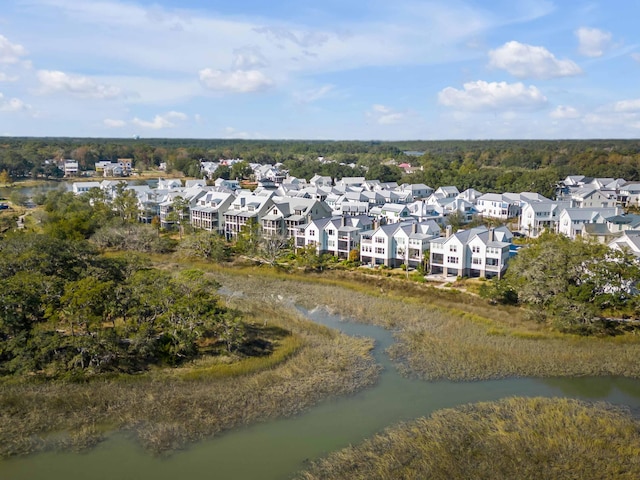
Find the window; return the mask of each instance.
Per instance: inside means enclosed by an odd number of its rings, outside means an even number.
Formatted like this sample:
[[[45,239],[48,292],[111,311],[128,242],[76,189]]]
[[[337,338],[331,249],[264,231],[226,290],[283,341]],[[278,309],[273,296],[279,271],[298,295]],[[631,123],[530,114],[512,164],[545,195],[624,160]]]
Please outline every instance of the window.
[[[478,246],[472,246],[472,252],[475,253],[480,253],[480,247]]]
[[[310,231],[309,229],[309,235],[311,236],[315,236],[316,234],[315,230],[311,229]]]
[[[472,259],[472,264],[477,265],[482,265],[482,258],[474,257]]]
[[[334,235],[334,230],[332,229],[328,229],[328,231],[327,231],[329,235]]]
[[[328,240],[328,247],[335,247],[335,240]]]
[[[449,250],[451,252],[457,252],[457,245],[450,245]]]
[[[385,249],[380,247],[376,247],[375,249],[375,253],[378,254],[383,254],[385,253]]]
[[[375,243],[377,243],[381,244],[385,243],[385,241],[384,237],[376,237],[375,239]]]
[[[448,258],[447,256],[447,262],[450,263],[458,263],[458,257],[449,256]]]

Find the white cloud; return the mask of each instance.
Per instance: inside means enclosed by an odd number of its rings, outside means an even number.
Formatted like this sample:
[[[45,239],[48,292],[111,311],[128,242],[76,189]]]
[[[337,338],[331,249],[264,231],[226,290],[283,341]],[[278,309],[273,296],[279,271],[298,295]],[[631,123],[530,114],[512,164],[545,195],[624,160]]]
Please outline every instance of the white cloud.
[[[107,99],[113,99],[121,96],[122,92],[120,88],[113,86],[101,84],[86,76],[72,75],[67,74],[61,71],[39,70],[37,76],[42,88],[42,93],[47,93],[64,92],[84,98]]]
[[[199,77],[202,84],[207,88],[212,90],[239,93],[246,93],[259,91],[267,89],[273,85],[273,81],[260,71],[256,70],[244,70],[224,71],[207,68],[199,71]]]
[[[572,119],[579,118],[580,114],[576,108],[569,106],[560,105],[549,114],[550,118],[558,119]]]
[[[25,103],[21,99],[15,98],[5,99],[4,95],[0,92],[0,112],[9,112],[11,113],[27,111],[31,109],[31,106]]]
[[[623,132],[635,132],[636,136],[640,127],[640,117],[635,113],[614,113],[601,111],[587,114],[584,119],[584,124],[596,131],[604,130],[612,132],[618,135]]]
[[[397,111],[389,107],[379,104],[374,104],[368,112],[366,112],[366,116],[381,125],[388,125],[397,124],[401,122],[411,115],[411,113],[407,111]]]
[[[613,106],[613,110],[616,112],[621,112],[625,113],[630,112],[640,112],[640,99],[631,99],[629,100],[624,100],[616,102]]]
[[[234,58],[232,64],[232,70],[248,70],[268,67],[268,62],[262,53],[259,47],[255,46],[246,46],[233,50]]]
[[[7,74],[3,72],[0,72],[0,82],[15,82],[19,80],[19,77],[17,76],[10,76]]]
[[[505,70],[517,77],[522,78],[530,78],[547,79],[557,77],[571,76],[580,74],[582,71],[578,65],[570,60],[559,60],[550,52],[546,48],[539,46],[533,46],[520,43],[516,41],[509,41],[499,48],[489,52],[490,61],[489,66]]]
[[[126,126],[126,122],[122,120],[112,119],[104,119],[103,122],[104,125],[109,128],[121,128],[125,126]]]
[[[18,63],[21,57],[25,56],[27,53],[26,49],[21,45],[11,43],[7,38],[0,34],[0,63]]]
[[[599,57],[603,55],[607,49],[611,47],[612,43],[612,34],[595,28],[582,27],[575,31],[575,33],[579,42],[579,51],[582,55],[590,57]]]
[[[217,135],[223,138],[251,139],[265,139],[269,137],[259,132],[240,131],[232,127],[228,126],[223,130],[222,134]]]
[[[534,86],[526,86],[520,82],[512,84],[504,82],[488,82],[480,80],[478,81],[465,83],[462,91],[449,86],[438,93],[438,99],[440,104],[460,110],[475,111],[482,111],[532,109],[542,108],[547,102],[547,98]]]
[[[130,122],[134,125],[144,128],[158,130],[168,128],[172,128],[176,126],[175,121],[184,121],[189,117],[181,112],[172,111],[161,115],[156,115],[152,121],[148,121],[142,120],[136,117]]]
[[[336,86],[328,84],[317,88],[294,93],[293,97],[296,103],[303,104],[307,104],[312,103],[327,97],[334,89]]]
[[[635,52],[637,53],[632,53],[631,56],[634,60],[640,63],[640,53]]]

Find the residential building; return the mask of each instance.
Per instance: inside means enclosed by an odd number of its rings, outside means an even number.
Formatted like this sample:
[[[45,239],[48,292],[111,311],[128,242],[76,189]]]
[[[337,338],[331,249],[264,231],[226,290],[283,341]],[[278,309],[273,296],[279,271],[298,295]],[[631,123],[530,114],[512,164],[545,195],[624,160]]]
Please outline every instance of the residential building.
[[[70,159],[65,159],[62,165],[62,169],[65,177],[75,176],[79,176],[79,165],[77,161]]]
[[[361,233],[370,229],[372,224],[371,219],[367,216],[339,216],[320,218],[311,221],[307,224],[301,226],[298,230],[295,243],[297,248],[314,245],[318,254],[330,254],[343,259],[348,258],[350,251],[357,249],[361,239]]]
[[[610,199],[597,189],[593,187],[584,187],[573,191],[570,195],[571,199],[573,202],[575,208],[603,208],[614,207],[616,203],[615,199]]]
[[[560,214],[558,220],[558,232],[570,238],[574,239],[579,236],[582,236],[585,225],[595,223],[606,224],[606,218],[612,217],[622,212],[616,207],[612,208],[565,208]]]
[[[271,192],[265,191],[255,194],[251,192],[241,191],[232,203],[228,210],[223,214],[224,218],[224,226],[225,236],[229,239],[235,238],[240,231],[246,226],[252,222],[260,225],[262,217],[266,215],[273,203]]]
[[[611,249],[622,250],[628,251],[640,259],[640,230],[627,230],[607,244]]]
[[[510,248],[512,236],[510,231],[505,226],[489,230],[485,227],[479,227],[467,230],[461,230],[453,234],[449,228],[446,236],[430,240],[430,272],[434,274],[441,274],[445,276],[478,277],[488,278],[496,276],[501,277],[506,270],[510,255]]]
[[[556,232],[560,213],[565,209],[571,207],[571,202],[567,201],[560,201],[558,202],[550,201],[537,202],[527,203],[522,209],[520,217],[520,224],[519,228],[520,232],[532,238],[536,238],[545,231]]]
[[[195,205],[190,206],[190,222],[193,227],[222,234],[224,231],[224,215],[231,205],[235,198],[234,194],[229,192],[209,191],[195,201]]]
[[[324,202],[320,202],[314,199],[281,197],[272,197],[273,204],[262,218],[261,223],[263,233],[267,235],[283,235],[289,238],[295,238],[300,227],[312,220],[322,218],[331,217],[331,209]]]
[[[381,265],[392,267],[397,267],[403,264],[415,267],[425,263],[425,254],[429,249],[430,241],[440,235],[440,227],[432,220],[424,222],[412,221],[383,225],[369,231],[362,232],[360,244],[360,256],[362,264]]]

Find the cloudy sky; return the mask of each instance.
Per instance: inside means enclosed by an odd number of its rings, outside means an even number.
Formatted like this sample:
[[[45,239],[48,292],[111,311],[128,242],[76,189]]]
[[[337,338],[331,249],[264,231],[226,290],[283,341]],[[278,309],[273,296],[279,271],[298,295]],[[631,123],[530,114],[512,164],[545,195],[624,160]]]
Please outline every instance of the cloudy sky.
[[[0,15],[0,135],[57,136],[318,139],[423,139],[592,138],[640,138],[640,2],[625,0],[465,0],[313,0],[233,0],[3,0]]]

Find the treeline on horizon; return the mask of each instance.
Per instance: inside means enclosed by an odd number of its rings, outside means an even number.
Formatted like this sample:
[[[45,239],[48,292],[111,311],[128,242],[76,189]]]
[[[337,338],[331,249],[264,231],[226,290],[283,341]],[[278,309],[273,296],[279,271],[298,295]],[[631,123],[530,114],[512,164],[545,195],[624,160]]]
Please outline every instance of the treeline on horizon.
[[[472,187],[482,191],[535,191],[551,196],[558,180],[568,175],[622,178],[629,181],[640,180],[640,140],[489,140],[391,141],[262,140],[216,139],[122,139],[5,137],[0,140],[0,172],[6,171],[13,181],[24,178],[51,178],[61,175],[52,165],[44,165],[45,160],[71,158],[79,162],[81,169],[91,169],[97,161],[132,158],[136,169],[149,170],[166,162],[168,172],[181,172],[188,176],[200,177],[200,160],[215,161],[221,159],[240,158],[248,162],[264,164],[283,163],[293,176],[308,179],[315,174],[327,175],[337,179],[347,176],[364,176],[370,179],[427,184],[434,188],[444,185],[457,185],[461,190]],[[420,168],[409,175],[395,165],[405,162]],[[320,156],[329,162],[318,162]]]

